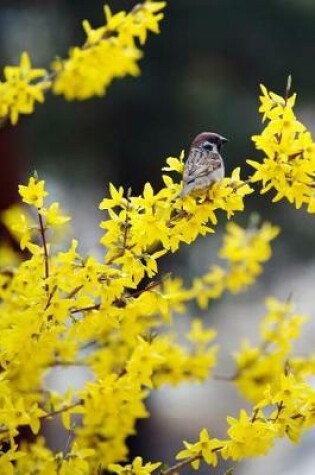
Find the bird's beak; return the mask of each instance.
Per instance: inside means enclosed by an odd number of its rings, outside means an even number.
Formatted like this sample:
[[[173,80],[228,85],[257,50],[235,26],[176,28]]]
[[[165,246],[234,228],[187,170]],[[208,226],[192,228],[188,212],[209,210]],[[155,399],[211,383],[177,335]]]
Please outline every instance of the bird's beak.
[[[229,142],[230,141],[226,138],[222,136],[220,136],[220,140],[222,145],[223,145]]]

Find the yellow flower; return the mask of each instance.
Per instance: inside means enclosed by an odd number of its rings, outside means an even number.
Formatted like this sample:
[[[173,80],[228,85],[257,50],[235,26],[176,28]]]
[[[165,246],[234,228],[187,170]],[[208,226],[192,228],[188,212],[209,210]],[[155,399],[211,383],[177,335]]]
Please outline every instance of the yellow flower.
[[[188,340],[190,341],[199,347],[203,348],[204,346],[213,340],[216,336],[217,332],[213,328],[209,328],[209,329],[204,328],[202,321],[199,319],[194,319],[191,324],[191,328],[190,331],[187,336]]]
[[[100,204],[99,207],[100,210],[105,210],[120,206],[127,203],[127,200],[124,200],[123,195],[124,195],[124,191],[122,186],[120,186],[117,190],[115,187],[111,182],[109,185],[109,189],[111,197],[112,198],[104,198]]]
[[[20,244],[22,250],[28,246],[31,241],[32,234],[36,228],[30,216],[25,213],[20,205],[15,205],[2,213],[2,220],[5,225],[8,229],[12,235]]]
[[[22,198],[23,202],[28,204],[33,205],[38,208],[42,208],[44,199],[48,194],[45,190],[45,180],[38,181],[36,178],[32,177],[29,180],[28,185],[24,186],[25,185],[19,185],[19,193]]]
[[[147,1],[136,6],[130,13],[120,12],[113,16],[108,6],[105,7],[106,25],[96,29],[92,28],[86,19],[83,23],[83,27],[87,36],[85,43],[82,47],[75,47],[70,50],[68,60],[57,60],[53,62],[52,67],[56,74],[56,78],[53,85],[54,94],[63,94],[67,100],[81,99],[87,99],[95,95],[100,96],[104,95],[108,87],[115,78],[120,78],[129,75],[136,76],[140,73],[137,61],[142,57],[142,53],[136,45],[135,39],[139,38],[141,45],[145,42],[148,30],[159,33],[158,25],[164,16],[160,12],[166,5],[162,2],[153,2]]]
[[[223,240],[223,244],[219,252],[219,256],[227,261],[227,269],[221,267],[216,265],[211,266],[209,271],[201,277],[194,279],[193,286],[190,294],[191,298],[195,297],[198,303],[201,308],[207,308],[209,299],[219,298],[226,290],[236,293],[241,292],[254,283],[256,279],[262,272],[262,264],[270,259],[272,252],[270,242],[279,234],[279,228],[268,223],[263,223],[260,228],[249,227],[245,230],[235,223],[228,223]]]
[[[262,104],[260,111],[264,113],[263,120],[267,118],[268,122],[261,134],[252,137],[257,149],[263,151],[265,155],[262,163],[252,160],[247,161],[255,170],[251,181],[262,183],[261,194],[273,189],[277,192],[272,201],[278,201],[284,198],[299,208],[306,203],[308,212],[314,212],[313,204],[315,193],[314,185],[315,181],[315,146],[309,133],[304,125],[296,119],[293,109],[295,102],[295,95],[285,99],[270,92],[262,85],[263,96],[261,98]]]
[[[153,463],[149,462],[144,465],[142,457],[136,457],[131,464],[126,465],[122,466],[118,464],[111,464],[108,466],[108,470],[117,474],[118,475],[149,475],[159,467],[162,466],[160,462]]]
[[[34,84],[32,81],[46,76],[47,72],[45,69],[33,69],[27,52],[23,52],[21,58],[19,66],[6,66],[4,69],[5,82],[0,82],[0,96],[1,100],[0,113],[0,117],[4,117],[9,116],[12,124],[15,125],[18,120],[19,114],[29,114],[33,112],[35,102],[44,102],[44,92],[51,84],[47,81],[41,80]]]
[[[277,438],[277,430],[271,422],[265,421],[261,421],[259,417],[255,419],[255,420],[248,415],[245,410],[241,410],[239,420],[229,416],[227,420],[230,426],[228,430],[228,434],[230,438],[226,443],[221,452],[224,459],[240,460],[245,457],[265,455],[273,444],[276,436]]]
[[[200,461],[202,460],[209,465],[216,466],[218,462],[218,457],[217,453],[224,447],[221,441],[217,439],[211,439],[206,429],[202,429],[199,436],[199,441],[193,444],[185,441],[184,442],[186,449],[181,451],[176,455],[176,459],[187,459],[191,457],[194,458],[191,463],[191,464],[194,469],[198,469],[200,465]]]
[[[127,364],[126,369],[127,373],[136,381],[138,381],[141,385],[145,385],[152,388],[152,382],[151,378],[155,368],[161,366],[165,358],[159,353],[158,348],[158,344],[155,340],[151,343],[146,341],[139,337],[138,340],[138,344],[133,353],[130,359]]]

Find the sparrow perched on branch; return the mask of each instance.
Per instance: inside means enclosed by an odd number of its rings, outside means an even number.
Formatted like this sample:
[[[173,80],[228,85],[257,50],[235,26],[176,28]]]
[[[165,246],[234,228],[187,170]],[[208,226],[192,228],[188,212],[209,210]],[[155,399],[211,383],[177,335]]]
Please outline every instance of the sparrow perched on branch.
[[[224,168],[224,161],[220,154],[221,147],[229,140],[216,133],[206,132],[198,134],[192,143],[189,153],[189,155],[184,167],[183,178],[183,188],[180,194],[181,197],[194,192],[204,190],[210,187],[213,183],[222,179],[225,173]]]

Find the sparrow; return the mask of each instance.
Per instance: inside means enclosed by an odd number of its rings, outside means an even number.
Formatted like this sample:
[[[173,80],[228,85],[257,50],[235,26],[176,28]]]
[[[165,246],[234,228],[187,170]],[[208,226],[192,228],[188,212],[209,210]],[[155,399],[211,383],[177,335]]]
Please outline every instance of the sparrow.
[[[183,178],[183,186],[180,197],[209,188],[215,182],[224,178],[225,172],[223,159],[220,154],[221,148],[229,140],[216,133],[208,132],[204,132],[197,135],[191,145],[188,157],[184,167]]]

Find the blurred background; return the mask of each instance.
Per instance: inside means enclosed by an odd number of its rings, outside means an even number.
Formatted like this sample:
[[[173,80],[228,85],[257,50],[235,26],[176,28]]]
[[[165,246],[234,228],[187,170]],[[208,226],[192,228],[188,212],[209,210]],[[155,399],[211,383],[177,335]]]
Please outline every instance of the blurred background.
[[[66,103],[63,98],[49,96],[44,106],[38,106],[34,115],[22,118],[17,127],[6,127],[0,130],[0,208],[4,209],[17,199],[17,184],[25,181],[35,168],[45,180],[52,194],[74,218],[73,227],[84,251],[102,255],[98,246],[100,213],[97,205],[107,193],[109,181],[132,188],[134,193],[140,193],[147,180],[157,189],[162,186],[160,170],[169,155],[178,156],[182,149],[187,150],[197,132],[208,130],[219,132],[231,140],[224,150],[228,175],[235,166],[242,166],[244,178],[249,172],[245,160],[257,156],[250,138],[262,129],[258,108],[259,83],[263,83],[274,92],[284,93],[287,75],[291,72],[293,79],[293,90],[298,92],[297,113],[313,133],[315,129],[314,49],[315,45],[315,3],[311,0],[237,0],[171,0],[161,26],[162,34],[149,36],[141,63],[142,75],[138,78],[128,78],[114,82],[105,97],[82,102]],[[283,230],[274,248],[274,257],[257,285],[246,294],[235,297],[227,296],[212,305],[204,317],[208,324],[217,326],[222,347],[220,362],[224,373],[233,369],[230,354],[239,347],[239,339],[244,335],[257,339],[257,327],[264,310],[263,301],[268,293],[285,300],[292,291],[300,310],[313,313],[313,290],[315,274],[314,219],[303,210],[296,211],[286,203],[271,205],[270,199],[256,196],[247,200],[247,215],[235,218],[244,224],[250,212],[258,211],[262,217],[281,225]],[[84,39],[80,21],[87,17],[95,27],[103,24],[103,2],[96,0],[0,0],[0,66],[18,63],[21,52],[27,49],[36,67],[47,67],[55,56],[65,57],[70,45],[81,45]],[[233,388],[226,383],[213,382],[204,386],[167,388],[149,402],[152,412],[152,418],[139,424],[144,438],[133,438],[130,443],[134,454],[171,463],[173,454],[180,449],[182,439],[193,440],[205,424],[213,434],[223,437],[226,429],[225,414],[236,414],[243,403]],[[267,459],[244,462],[234,473],[245,475],[253,472],[257,475],[269,472],[275,474],[313,473],[311,454],[313,436],[309,434],[302,445],[294,449],[282,441]],[[220,238],[220,232],[200,241],[163,263],[164,268],[179,274],[184,271],[188,280],[194,275],[204,272],[209,264],[215,261]],[[312,349],[314,338],[314,324],[310,323],[302,343],[303,349]],[[109,3],[114,12],[123,8],[129,10],[137,2],[113,0]],[[69,379],[60,374],[56,383]],[[222,465],[216,473],[225,472]]]

